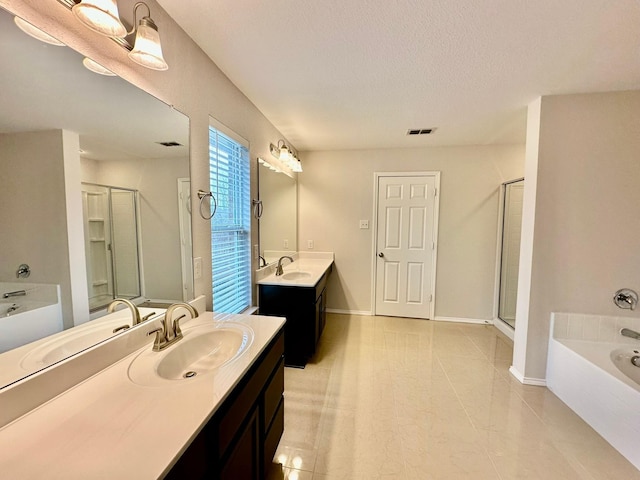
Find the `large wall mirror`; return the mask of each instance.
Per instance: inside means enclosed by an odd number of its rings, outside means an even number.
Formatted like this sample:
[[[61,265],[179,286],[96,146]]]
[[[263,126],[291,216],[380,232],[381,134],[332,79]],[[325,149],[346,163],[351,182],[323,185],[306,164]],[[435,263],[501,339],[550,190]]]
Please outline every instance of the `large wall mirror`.
[[[297,251],[297,180],[281,172],[277,172],[259,162],[258,167],[259,196],[262,203],[262,212],[259,222],[260,254],[267,263],[277,261],[279,257]]]
[[[59,285],[62,329],[67,330],[95,319],[114,296],[122,296],[142,301],[172,302],[192,299],[189,157],[189,120],[186,116],[117,76],[101,76],[84,68],[82,55],[66,47],[46,44],[28,36],[16,27],[13,14],[0,9],[0,94],[2,101],[0,120],[0,166],[3,180],[0,192],[0,284],[12,291],[28,284]],[[0,302],[22,308],[19,297],[3,298],[6,291],[0,291]],[[30,265],[30,278],[15,278],[20,263]],[[0,312],[0,320],[7,326],[16,312]]]

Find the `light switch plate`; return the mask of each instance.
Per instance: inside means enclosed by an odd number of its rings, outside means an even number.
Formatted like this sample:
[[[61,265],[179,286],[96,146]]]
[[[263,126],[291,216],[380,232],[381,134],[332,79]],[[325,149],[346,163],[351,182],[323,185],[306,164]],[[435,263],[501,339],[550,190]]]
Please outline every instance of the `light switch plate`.
[[[367,220],[360,220],[359,227],[361,229],[368,229],[369,227],[369,221]]]

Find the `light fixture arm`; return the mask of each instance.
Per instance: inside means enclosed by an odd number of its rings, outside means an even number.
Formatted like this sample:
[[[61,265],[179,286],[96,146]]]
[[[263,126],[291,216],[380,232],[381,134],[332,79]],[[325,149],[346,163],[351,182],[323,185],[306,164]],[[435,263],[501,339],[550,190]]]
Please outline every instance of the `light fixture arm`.
[[[144,2],[140,1],[135,4],[133,8],[133,25],[131,30],[126,32],[127,37],[132,34],[136,31],[138,23],[137,18],[137,12],[139,7],[143,6],[147,8],[147,16],[142,17],[140,21],[157,31],[158,30],[156,25],[150,17],[150,9],[148,5]]]

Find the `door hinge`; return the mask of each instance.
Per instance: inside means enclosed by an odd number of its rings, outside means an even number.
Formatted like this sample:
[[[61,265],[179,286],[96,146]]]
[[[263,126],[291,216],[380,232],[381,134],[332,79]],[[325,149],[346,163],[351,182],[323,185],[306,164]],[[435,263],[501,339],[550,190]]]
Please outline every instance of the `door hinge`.
[[[434,197],[437,197],[438,193],[438,188],[435,188],[434,191]]]
[[[429,302],[430,304],[433,300],[433,296],[434,295],[430,294],[429,298]]]

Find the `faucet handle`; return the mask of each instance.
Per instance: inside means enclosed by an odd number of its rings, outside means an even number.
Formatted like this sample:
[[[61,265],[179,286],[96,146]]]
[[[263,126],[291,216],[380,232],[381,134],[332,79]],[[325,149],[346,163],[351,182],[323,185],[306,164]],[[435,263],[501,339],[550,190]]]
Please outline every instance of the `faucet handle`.
[[[174,320],[174,336],[177,337],[181,337],[182,335],[182,333],[179,324],[180,320],[187,316],[186,315],[185,313]]]

